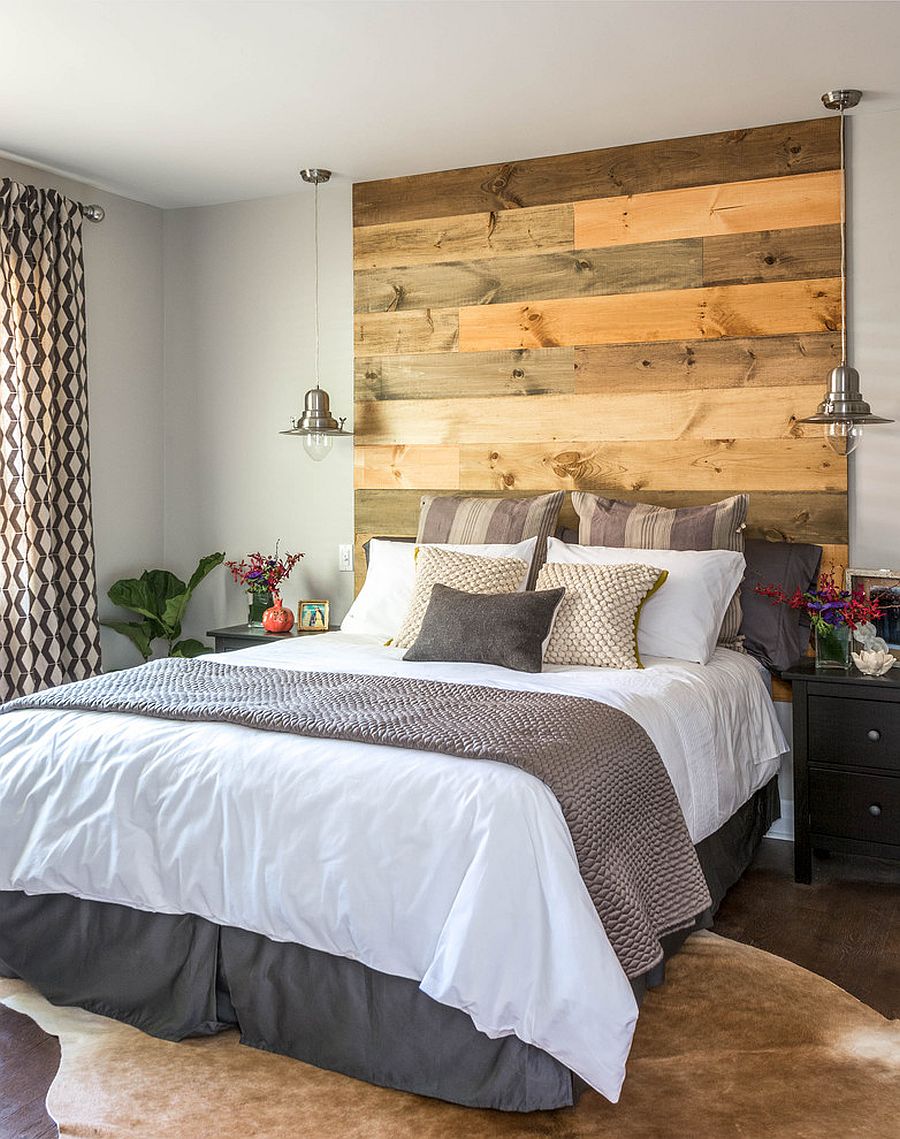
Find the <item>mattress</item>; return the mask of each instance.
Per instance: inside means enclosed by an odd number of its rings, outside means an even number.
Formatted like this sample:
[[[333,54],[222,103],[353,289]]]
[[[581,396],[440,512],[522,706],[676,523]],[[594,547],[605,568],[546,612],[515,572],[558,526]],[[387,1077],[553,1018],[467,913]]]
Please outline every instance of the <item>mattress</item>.
[[[467,762],[427,753],[263,733],[231,725],[171,723],[109,714],[21,711],[0,721],[0,888],[33,894],[62,893],[158,913],[184,913],[355,960],[381,972],[412,979],[433,999],[465,1012],[488,1037],[514,1035],[548,1052],[613,1101],[619,1093],[638,1007],[583,884],[559,805],[543,784],[516,768],[489,762]],[[429,678],[573,694],[606,702],[632,715],[652,737],[672,779],[694,843],[710,834],[775,773],[785,745],[761,673],[750,659],[720,648],[708,666],[650,660],[640,672],[554,667],[536,675],[471,664],[411,664],[373,638],[334,633],[228,654],[227,663]]]

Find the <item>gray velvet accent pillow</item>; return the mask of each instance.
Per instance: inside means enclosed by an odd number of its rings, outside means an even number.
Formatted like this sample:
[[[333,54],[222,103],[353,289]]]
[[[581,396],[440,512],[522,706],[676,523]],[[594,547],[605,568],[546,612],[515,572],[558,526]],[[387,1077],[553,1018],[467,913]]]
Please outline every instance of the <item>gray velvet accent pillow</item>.
[[[803,656],[809,644],[810,626],[808,618],[802,611],[794,610],[785,604],[773,604],[771,600],[754,592],[757,585],[780,585],[789,596],[798,588],[804,591],[817,580],[822,556],[822,548],[816,545],[748,539],[745,544],[746,571],[741,587],[742,613],[741,633],[744,638],[744,650],[758,659],[769,668],[777,672],[788,668]]]
[[[435,583],[417,639],[403,656],[406,661],[452,661],[492,664],[522,672],[541,672],[544,646],[551,632],[556,611],[565,593],[564,588],[518,593],[474,594]]]

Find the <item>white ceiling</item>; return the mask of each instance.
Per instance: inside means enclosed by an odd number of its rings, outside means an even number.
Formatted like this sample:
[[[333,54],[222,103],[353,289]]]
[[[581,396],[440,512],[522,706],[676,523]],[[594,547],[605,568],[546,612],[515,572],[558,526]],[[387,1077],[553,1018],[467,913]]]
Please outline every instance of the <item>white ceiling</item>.
[[[692,2],[521,0],[426,0],[298,2],[195,0],[0,0],[0,150],[137,199],[168,207],[247,199],[295,191],[299,166],[320,165],[356,181],[824,115],[818,96],[832,86],[857,86],[866,91],[861,115],[900,108],[900,2]]]

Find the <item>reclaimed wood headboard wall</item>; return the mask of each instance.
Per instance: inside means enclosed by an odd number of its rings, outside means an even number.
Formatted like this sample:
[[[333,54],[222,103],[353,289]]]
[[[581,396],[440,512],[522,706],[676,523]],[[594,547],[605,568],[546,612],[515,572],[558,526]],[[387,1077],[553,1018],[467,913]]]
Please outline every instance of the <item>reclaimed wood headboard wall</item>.
[[[355,343],[355,527],[358,546],[373,534],[414,535],[422,491],[525,495],[565,487],[660,504],[704,503],[743,490],[751,493],[748,534],[823,543],[835,564],[847,564],[847,464],[827,447],[820,428],[799,427],[796,420],[816,409],[829,370],[839,362],[839,123],[831,118],[373,182],[354,185]],[[564,522],[575,524],[568,497]]]

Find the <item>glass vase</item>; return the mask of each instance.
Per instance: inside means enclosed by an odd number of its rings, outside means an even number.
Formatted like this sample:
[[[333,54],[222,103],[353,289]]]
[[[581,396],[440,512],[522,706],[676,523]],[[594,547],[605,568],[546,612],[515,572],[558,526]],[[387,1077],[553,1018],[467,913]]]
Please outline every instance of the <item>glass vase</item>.
[[[248,627],[263,628],[262,618],[264,612],[275,603],[271,592],[248,591],[249,610],[248,615]]]
[[[817,629],[815,631],[815,656],[817,669],[849,669],[850,663],[850,631],[848,626],[844,625],[832,626],[828,625],[824,633]]]

